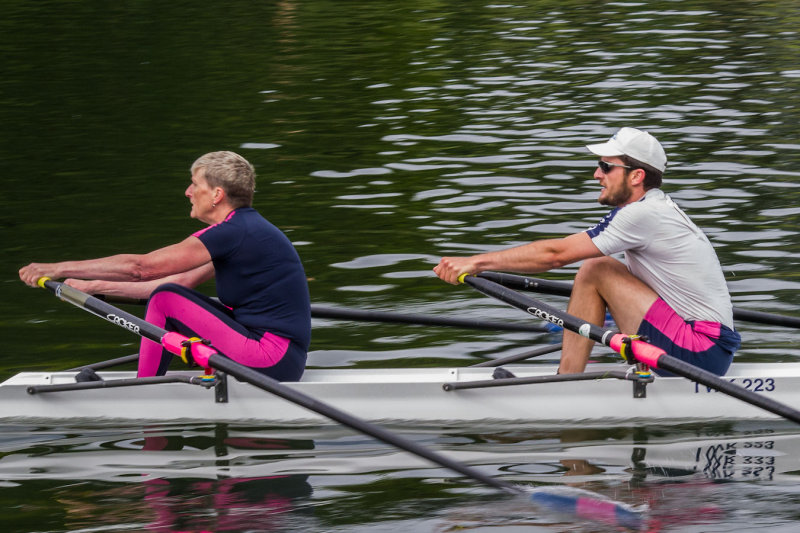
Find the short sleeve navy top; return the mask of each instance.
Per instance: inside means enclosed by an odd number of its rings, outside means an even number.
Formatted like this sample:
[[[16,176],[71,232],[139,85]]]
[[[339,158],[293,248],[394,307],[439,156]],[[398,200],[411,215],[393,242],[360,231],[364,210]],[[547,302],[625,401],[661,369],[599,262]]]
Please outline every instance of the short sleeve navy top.
[[[231,309],[235,320],[249,329],[260,334],[269,332],[292,340],[305,350],[309,348],[311,333],[310,300],[306,276],[298,254],[287,237],[252,207],[237,208],[222,222],[208,227],[193,234],[200,239],[210,253],[214,266],[218,297],[222,303]]]

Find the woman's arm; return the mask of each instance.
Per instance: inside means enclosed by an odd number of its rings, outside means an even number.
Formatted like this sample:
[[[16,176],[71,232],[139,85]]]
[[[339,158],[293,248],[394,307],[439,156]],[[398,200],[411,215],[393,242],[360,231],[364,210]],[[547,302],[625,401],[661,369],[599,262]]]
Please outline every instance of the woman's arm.
[[[162,279],[172,275],[186,272],[211,262],[210,253],[197,237],[191,236],[180,242],[145,254],[121,254],[102,258],[78,261],[67,261],[56,263],[32,263],[19,270],[20,280],[31,286],[35,286],[38,279],[44,276],[57,279],[68,278],[125,282],[138,282]]]
[[[111,296],[136,299],[148,299],[153,291],[159,286],[165,283],[175,283],[192,288],[214,277],[214,264],[210,262],[192,270],[149,281],[135,282],[96,280],[66,279],[65,283],[77,289],[90,294]]]

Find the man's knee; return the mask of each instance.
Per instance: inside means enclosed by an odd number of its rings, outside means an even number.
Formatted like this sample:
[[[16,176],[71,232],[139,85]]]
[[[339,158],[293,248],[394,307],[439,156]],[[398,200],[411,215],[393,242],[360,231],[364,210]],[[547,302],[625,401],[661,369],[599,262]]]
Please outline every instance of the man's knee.
[[[612,274],[628,273],[627,267],[620,261],[611,257],[603,256],[605,257],[592,258],[585,260],[581,265],[575,279],[576,283],[595,280],[593,281],[601,280]]]

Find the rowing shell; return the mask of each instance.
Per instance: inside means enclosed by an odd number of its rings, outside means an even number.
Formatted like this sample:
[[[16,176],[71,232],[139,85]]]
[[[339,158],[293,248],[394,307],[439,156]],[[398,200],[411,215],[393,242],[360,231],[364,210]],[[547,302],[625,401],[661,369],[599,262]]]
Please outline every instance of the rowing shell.
[[[373,421],[448,423],[484,421],[533,421],[557,423],[591,421],[773,419],[777,416],[680,377],[658,377],[646,384],[612,378],[509,385],[523,379],[553,379],[557,367],[550,365],[504,367],[518,379],[492,380],[492,368],[340,369],[308,369],[301,381],[287,385],[360,418]],[[90,419],[171,421],[186,420],[243,421],[250,420],[281,424],[330,423],[323,417],[230,377],[213,384],[199,385],[196,372],[170,372],[167,377],[187,381],[162,383],[135,379],[135,372],[98,372],[104,381],[90,384],[99,388],[57,391],[53,388],[88,385],[75,383],[75,372],[22,372],[0,384],[0,419]],[[734,363],[725,378],[743,387],[796,408],[800,406],[800,363]],[[592,377],[605,373],[625,374],[625,364],[599,364],[590,366]],[[459,387],[477,384],[502,385],[463,389]]]

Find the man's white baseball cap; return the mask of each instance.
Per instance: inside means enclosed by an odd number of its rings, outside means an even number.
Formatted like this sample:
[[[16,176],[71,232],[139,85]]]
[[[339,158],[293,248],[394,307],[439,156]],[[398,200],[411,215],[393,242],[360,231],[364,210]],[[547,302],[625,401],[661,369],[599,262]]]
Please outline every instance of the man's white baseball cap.
[[[606,142],[601,144],[586,145],[591,152],[599,156],[606,157],[620,156],[625,155],[655,168],[662,172],[666,170],[667,158],[662,146],[651,134],[635,128],[623,127]]]

